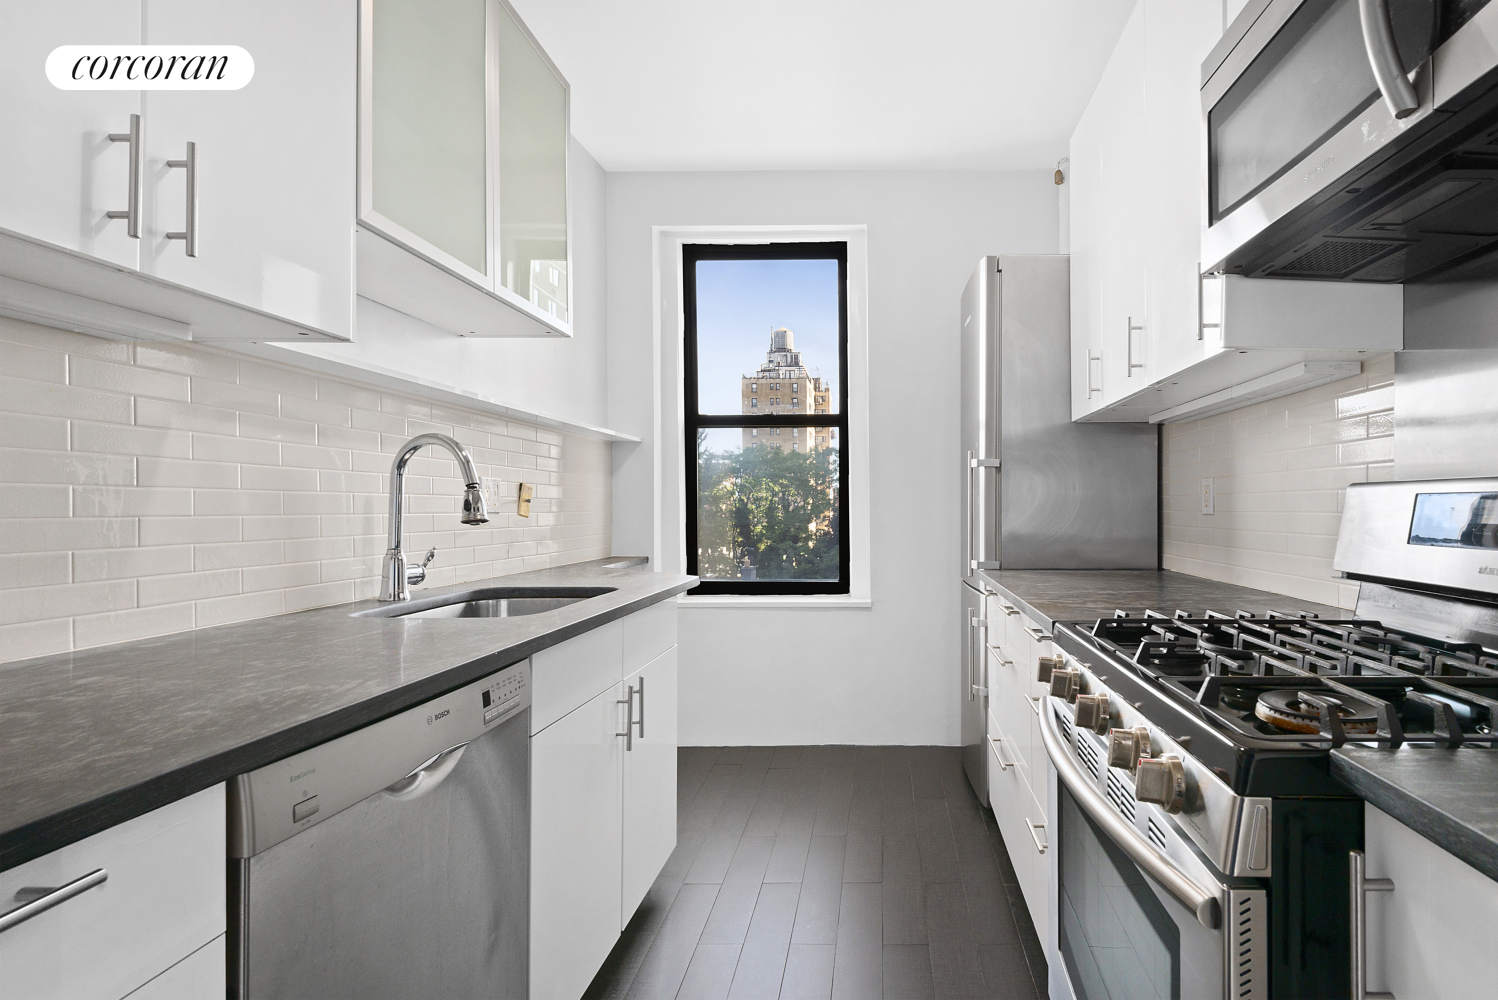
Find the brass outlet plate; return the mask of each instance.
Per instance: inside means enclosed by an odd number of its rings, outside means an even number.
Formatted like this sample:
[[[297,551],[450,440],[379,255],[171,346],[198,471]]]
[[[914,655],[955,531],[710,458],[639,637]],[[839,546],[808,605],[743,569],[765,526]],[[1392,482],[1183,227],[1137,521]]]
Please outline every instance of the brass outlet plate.
[[[520,517],[530,517],[530,511],[533,489],[532,485],[524,483],[520,483],[518,493],[517,512]]]

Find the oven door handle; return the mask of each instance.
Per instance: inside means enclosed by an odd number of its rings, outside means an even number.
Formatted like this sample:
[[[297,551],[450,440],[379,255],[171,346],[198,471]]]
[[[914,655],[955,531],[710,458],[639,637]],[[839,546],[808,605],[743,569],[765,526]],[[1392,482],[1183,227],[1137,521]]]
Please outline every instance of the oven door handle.
[[[1152,846],[1144,837],[1112,810],[1104,797],[1082,771],[1069,750],[1055,723],[1053,698],[1046,697],[1039,711],[1040,730],[1047,753],[1061,780],[1072,793],[1088,816],[1148,875],[1163,886],[1177,900],[1193,912],[1204,927],[1215,931],[1221,925],[1221,910],[1218,895],[1205,889]]]

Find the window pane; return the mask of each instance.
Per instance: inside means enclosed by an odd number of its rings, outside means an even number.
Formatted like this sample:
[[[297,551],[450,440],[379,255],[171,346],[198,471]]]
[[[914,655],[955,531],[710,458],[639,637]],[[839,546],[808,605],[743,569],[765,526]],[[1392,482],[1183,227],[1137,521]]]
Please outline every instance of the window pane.
[[[705,580],[771,580],[838,581],[840,573],[841,527],[838,510],[840,442],[835,428],[739,427],[699,429],[697,441],[698,505],[698,574]]]
[[[839,406],[836,379],[839,368],[839,308],[838,261],[830,259],[776,260],[700,260],[695,263],[698,413],[716,415],[745,413],[751,409],[751,397],[761,396],[758,413],[812,413],[819,409],[834,414]],[[763,398],[767,389],[775,394],[773,398]]]
[[[498,6],[500,94],[500,192],[499,229],[501,280],[504,286],[559,320],[568,320],[566,160],[567,150],[567,94],[563,85],[517,23],[503,8]]]
[[[484,0],[448,0],[442,3],[420,4],[402,0],[376,0],[373,11],[372,87],[373,209],[480,273],[487,273],[486,40]]]

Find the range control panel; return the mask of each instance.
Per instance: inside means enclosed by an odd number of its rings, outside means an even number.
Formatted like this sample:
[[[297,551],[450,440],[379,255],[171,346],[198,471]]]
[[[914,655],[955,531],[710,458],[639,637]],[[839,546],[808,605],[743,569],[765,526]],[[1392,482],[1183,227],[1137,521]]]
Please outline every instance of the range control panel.
[[[481,689],[479,693],[483,710],[483,722],[486,727],[498,721],[527,704],[525,697],[528,672],[520,670],[507,670],[496,677],[493,683]]]

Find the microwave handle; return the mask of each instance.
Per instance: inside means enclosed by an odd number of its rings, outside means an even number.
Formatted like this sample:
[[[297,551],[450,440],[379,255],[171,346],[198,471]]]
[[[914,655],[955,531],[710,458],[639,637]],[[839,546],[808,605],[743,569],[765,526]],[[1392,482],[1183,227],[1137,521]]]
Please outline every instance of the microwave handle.
[[[1114,812],[1102,795],[1079,767],[1058,730],[1054,719],[1055,699],[1047,697],[1039,707],[1040,731],[1045,748],[1059,778],[1072,793],[1086,814],[1147,874],[1166,888],[1171,895],[1193,912],[1204,927],[1214,931],[1221,926],[1221,910],[1218,894],[1208,891],[1158,851],[1131,825]]]
[[[1418,110],[1419,100],[1405,70],[1397,49],[1387,0],[1358,0],[1361,26],[1369,62],[1380,91],[1395,119],[1404,119]]]

